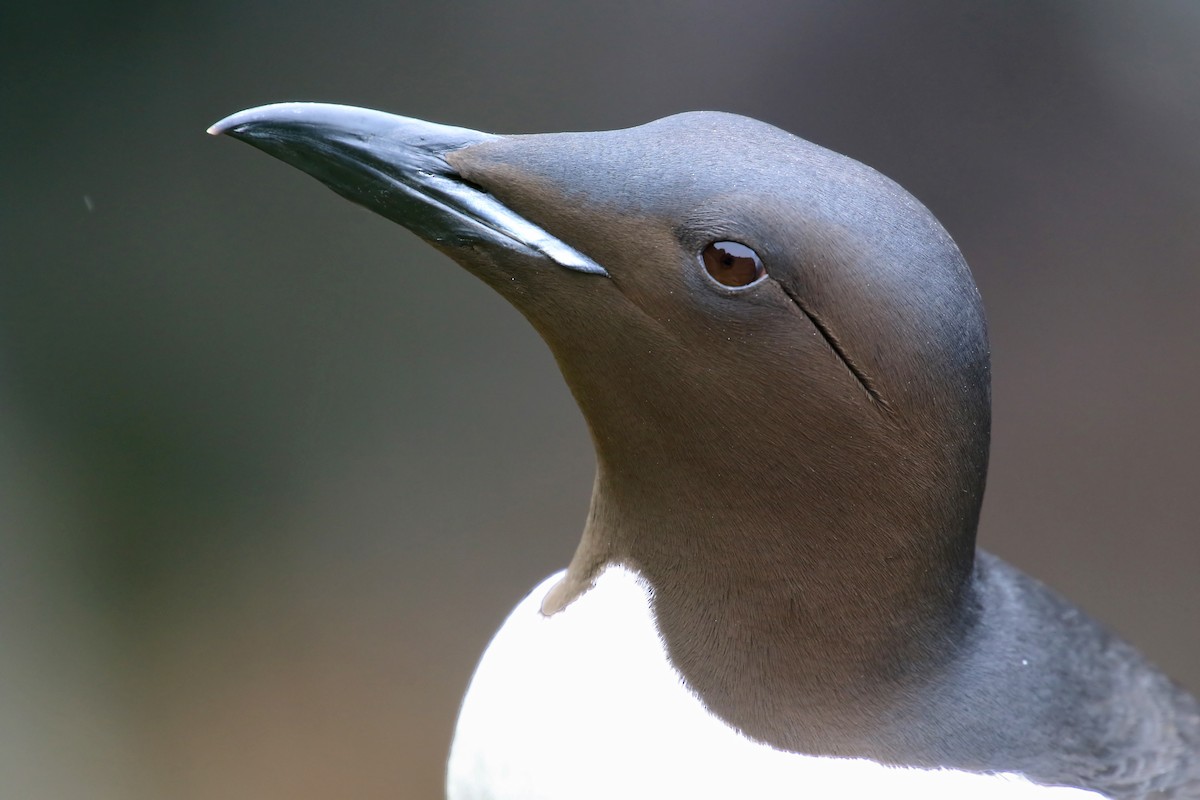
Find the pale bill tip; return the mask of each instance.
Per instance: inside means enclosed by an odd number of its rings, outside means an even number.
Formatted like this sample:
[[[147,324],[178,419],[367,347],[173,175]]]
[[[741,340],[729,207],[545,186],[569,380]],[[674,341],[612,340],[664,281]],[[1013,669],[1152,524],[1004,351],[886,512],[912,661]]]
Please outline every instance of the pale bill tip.
[[[269,118],[276,119],[287,113],[297,115],[302,113],[306,110],[332,105],[328,104],[309,102],[281,102],[254,107],[237,112],[225,117],[207,128],[207,133],[214,136],[226,133],[232,129],[251,122],[259,121]]]

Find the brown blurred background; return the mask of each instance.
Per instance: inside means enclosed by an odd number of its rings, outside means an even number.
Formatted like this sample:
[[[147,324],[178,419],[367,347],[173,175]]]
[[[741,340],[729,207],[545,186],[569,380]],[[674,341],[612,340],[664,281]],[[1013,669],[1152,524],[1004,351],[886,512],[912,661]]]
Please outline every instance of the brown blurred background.
[[[539,339],[497,296],[400,228],[342,201],[307,177],[235,142],[205,137],[206,125],[243,107],[293,98],[349,102],[492,131],[517,132],[625,127],[688,108],[725,109],[761,118],[871,164],[906,186],[942,219],[972,263],[990,314],[995,367],[995,446],[982,541],[1108,621],[1186,685],[1200,691],[1200,480],[1200,333],[1200,5],[1194,2],[1039,2],[443,3],[68,2],[0,10],[0,205],[0,795],[6,798],[436,798],[458,700],[487,638],[522,594],[569,558],[586,511],[593,462],[583,424]]]

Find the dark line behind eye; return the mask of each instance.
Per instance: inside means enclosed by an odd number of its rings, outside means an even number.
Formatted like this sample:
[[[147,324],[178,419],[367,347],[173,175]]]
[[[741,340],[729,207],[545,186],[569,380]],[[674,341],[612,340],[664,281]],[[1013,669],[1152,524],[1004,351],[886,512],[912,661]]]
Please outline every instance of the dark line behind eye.
[[[821,319],[809,310],[806,306],[792,290],[783,283],[776,281],[780,287],[789,298],[793,301],[803,314],[811,320],[813,324],[835,354],[845,365],[875,404],[886,410],[890,410],[889,405],[876,388],[873,381],[858,367],[843,348],[839,340]]]

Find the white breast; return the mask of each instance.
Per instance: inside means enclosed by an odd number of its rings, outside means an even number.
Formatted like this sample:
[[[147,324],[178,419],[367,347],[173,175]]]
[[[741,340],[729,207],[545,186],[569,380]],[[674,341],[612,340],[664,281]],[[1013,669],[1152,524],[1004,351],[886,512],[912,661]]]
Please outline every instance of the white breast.
[[[449,761],[448,796],[452,800],[599,800],[728,799],[921,798],[932,800],[1040,798],[1096,798],[1100,795],[1080,790],[1037,786],[1015,775],[983,775],[947,770],[898,769],[863,760],[816,757],[784,752],[746,738],[709,713],[670,664],[656,628],[645,583],[627,568],[609,567],[590,590],[563,611],[547,619],[539,612],[543,596],[562,576],[556,575],[543,582],[515,609],[486,650],[464,700]]]

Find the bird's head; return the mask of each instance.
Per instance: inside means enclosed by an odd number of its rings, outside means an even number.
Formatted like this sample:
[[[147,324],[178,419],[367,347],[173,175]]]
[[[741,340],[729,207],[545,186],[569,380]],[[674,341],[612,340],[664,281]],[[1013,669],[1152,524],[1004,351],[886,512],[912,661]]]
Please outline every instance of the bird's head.
[[[727,528],[768,506],[829,531],[937,528],[921,534],[970,548],[981,499],[989,438],[989,356],[981,301],[964,260],[945,230],[916,199],[874,170],[766,124],[727,113],[689,112],[623,131],[497,136],[344,106],[290,103],[242,111],[213,126],[313,175],[351,200],[409,228],[492,286],[526,316],[547,341],[588,421],[597,448],[601,487],[670,526],[675,511],[697,514]]]

